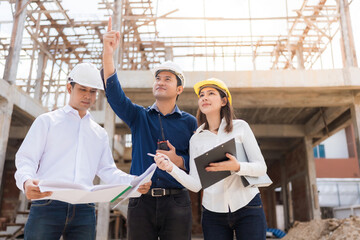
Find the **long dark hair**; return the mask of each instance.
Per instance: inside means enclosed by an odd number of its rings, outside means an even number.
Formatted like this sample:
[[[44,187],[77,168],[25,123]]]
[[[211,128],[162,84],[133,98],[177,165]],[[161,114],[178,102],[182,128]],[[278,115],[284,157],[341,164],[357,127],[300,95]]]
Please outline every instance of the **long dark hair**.
[[[225,106],[221,107],[220,112],[220,119],[224,118],[225,116],[226,123],[225,132],[230,133],[233,129],[233,125],[232,120],[236,118],[234,112],[232,105],[230,105],[228,98]],[[200,108],[198,108],[196,118],[197,118],[198,126],[203,125],[201,124],[205,123],[204,129],[209,129],[209,125],[205,114],[200,111]],[[226,94],[222,91],[218,89],[216,89],[220,94],[221,99],[225,97],[227,98]]]

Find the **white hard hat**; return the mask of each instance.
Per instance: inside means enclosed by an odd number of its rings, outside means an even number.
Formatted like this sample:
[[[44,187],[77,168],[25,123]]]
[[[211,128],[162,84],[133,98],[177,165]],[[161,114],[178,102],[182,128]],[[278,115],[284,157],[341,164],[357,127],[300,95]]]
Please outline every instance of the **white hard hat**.
[[[185,87],[185,77],[181,68],[175,63],[171,61],[167,61],[152,69],[151,71],[153,74],[155,78],[159,72],[163,71],[167,71],[171,72],[180,78],[181,82],[183,87]]]
[[[88,63],[80,63],[75,66],[70,73],[68,77],[69,82],[74,82],[84,86],[104,90],[103,85],[103,83],[101,77],[100,72],[96,67],[94,64]]]

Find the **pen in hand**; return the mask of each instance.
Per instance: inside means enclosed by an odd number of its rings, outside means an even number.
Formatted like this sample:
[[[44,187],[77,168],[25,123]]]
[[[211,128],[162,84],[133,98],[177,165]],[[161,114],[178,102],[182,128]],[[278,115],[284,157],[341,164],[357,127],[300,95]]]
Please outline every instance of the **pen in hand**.
[[[156,155],[151,153],[147,153],[147,155],[152,157],[156,157]],[[165,159],[165,160],[169,160],[166,156]]]

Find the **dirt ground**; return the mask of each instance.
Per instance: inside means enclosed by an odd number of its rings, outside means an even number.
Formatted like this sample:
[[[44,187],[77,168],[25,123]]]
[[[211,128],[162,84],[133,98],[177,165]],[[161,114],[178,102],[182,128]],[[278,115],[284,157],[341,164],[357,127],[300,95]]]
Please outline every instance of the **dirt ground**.
[[[288,234],[281,240],[360,240],[360,217],[351,217],[344,219],[333,219],[313,220],[309,222],[295,222],[293,227],[289,230]]]

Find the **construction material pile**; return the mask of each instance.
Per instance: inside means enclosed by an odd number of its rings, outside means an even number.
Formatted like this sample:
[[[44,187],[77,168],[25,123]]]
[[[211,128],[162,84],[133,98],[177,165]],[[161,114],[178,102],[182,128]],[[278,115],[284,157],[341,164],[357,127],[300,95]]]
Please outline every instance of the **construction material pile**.
[[[289,231],[287,235],[281,239],[286,240],[351,240],[360,239],[360,217],[351,217],[344,219],[331,219],[313,220],[309,222],[295,222],[293,227]]]

